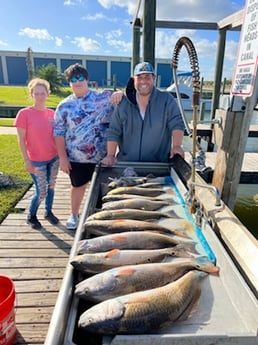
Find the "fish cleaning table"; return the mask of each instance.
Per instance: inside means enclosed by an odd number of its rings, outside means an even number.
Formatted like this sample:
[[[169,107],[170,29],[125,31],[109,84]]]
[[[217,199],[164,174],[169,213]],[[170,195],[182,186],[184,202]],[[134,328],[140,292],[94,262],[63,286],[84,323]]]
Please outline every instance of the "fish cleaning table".
[[[258,345],[257,335],[258,327],[258,309],[257,300],[246,282],[235,265],[218,237],[207,220],[203,217],[201,223],[201,235],[204,239],[205,244],[210,251],[207,255],[216,261],[216,265],[220,268],[219,276],[208,275],[201,283],[201,294],[199,302],[191,317],[175,322],[168,327],[149,334],[103,336],[95,335],[79,330],[77,324],[79,316],[82,311],[81,302],[78,297],[74,295],[74,288],[78,280],[78,276],[69,263],[53,315],[45,345],[57,345],[61,344],[72,345],[98,344],[107,345],[182,345]],[[129,163],[121,163],[112,168],[98,168],[94,173],[81,221],[75,235],[75,241],[71,253],[71,258],[74,256],[78,242],[84,235],[84,229],[83,225],[86,218],[95,211],[100,198],[103,193],[109,177],[120,176]],[[173,181],[183,200],[187,192],[185,184],[189,177],[189,171],[180,164],[179,166],[172,161],[170,165],[165,164],[141,163],[130,163],[130,167],[133,167],[139,176],[145,176],[150,173],[156,176],[171,176]],[[192,220],[195,225],[195,218],[185,209],[187,220]],[[176,220],[166,219],[168,223]]]

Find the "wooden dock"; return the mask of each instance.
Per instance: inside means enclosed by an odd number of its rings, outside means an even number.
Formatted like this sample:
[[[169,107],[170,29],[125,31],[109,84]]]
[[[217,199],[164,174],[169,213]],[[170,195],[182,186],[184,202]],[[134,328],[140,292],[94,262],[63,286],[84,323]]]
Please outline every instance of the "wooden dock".
[[[240,182],[242,184],[258,184],[258,153],[246,153],[245,152],[244,159],[241,171]],[[205,162],[206,166],[211,168],[210,174],[209,172],[208,174],[208,181],[206,182],[211,182],[212,178],[212,175],[215,167],[216,161],[216,152],[205,152],[205,158],[206,158]],[[185,155],[185,159],[190,165],[191,163],[192,157],[190,153],[186,151]]]
[[[54,211],[61,223],[54,227],[43,218],[44,209],[41,205],[38,216],[44,228],[36,231],[26,224],[27,211],[30,200],[33,193],[33,188],[30,189],[16,207],[25,211],[20,213],[10,213],[0,226],[0,275],[6,275],[14,281],[16,293],[16,316],[17,336],[14,345],[40,345],[44,344],[45,339],[56,300],[68,260],[71,246],[73,242],[74,235],[74,231],[68,231],[65,226],[66,219],[69,215],[70,205],[69,197],[70,193],[70,182],[68,177],[64,173],[60,172],[58,177],[56,191],[54,206]]]

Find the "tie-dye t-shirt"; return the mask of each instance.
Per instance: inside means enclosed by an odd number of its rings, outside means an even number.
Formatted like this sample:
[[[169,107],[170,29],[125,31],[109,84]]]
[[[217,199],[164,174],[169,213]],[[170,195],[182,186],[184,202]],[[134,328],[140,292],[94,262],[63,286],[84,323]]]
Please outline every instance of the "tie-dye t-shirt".
[[[90,90],[85,96],[78,98],[73,94],[64,99],[58,106],[55,111],[54,130],[54,136],[63,136],[65,139],[67,154],[70,161],[84,163],[86,162],[97,163],[106,156],[106,131],[109,125],[109,124],[113,110],[113,106],[110,102],[111,91],[98,92]]]

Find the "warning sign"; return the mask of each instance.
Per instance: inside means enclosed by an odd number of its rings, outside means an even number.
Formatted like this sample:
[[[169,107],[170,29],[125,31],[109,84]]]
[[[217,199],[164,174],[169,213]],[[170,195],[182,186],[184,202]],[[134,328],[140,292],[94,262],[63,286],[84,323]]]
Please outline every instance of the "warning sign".
[[[253,89],[256,76],[257,69],[258,63],[258,0],[247,0],[245,10],[244,19],[241,32],[241,37],[236,68],[232,85],[231,93],[234,95],[251,96]]]

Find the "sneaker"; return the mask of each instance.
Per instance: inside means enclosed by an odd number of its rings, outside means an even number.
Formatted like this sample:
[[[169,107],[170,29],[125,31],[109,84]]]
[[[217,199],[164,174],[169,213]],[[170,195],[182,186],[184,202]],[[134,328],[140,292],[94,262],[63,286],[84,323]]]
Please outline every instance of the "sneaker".
[[[77,215],[71,215],[68,219],[66,223],[66,228],[69,230],[75,230],[77,228],[79,221],[79,216]]]
[[[32,225],[30,226],[34,229],[41,229],[42,227],[41,223],[38,220],[36,216],[28,216],[27,220],[27,224]]]
[[[47,214],[46,212],[44,218],[49,221],[52,225],[57,225],[59,222],[59,220],[50,210]]]

